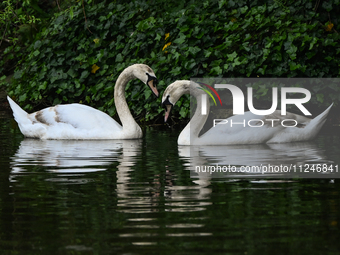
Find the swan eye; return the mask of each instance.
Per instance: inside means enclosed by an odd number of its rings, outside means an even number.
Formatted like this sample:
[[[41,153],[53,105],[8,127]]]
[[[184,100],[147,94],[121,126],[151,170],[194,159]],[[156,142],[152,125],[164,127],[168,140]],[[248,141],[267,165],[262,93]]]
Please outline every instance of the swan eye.
[[[159,93],[156,87],[157,83],[158,82],[156,77],[149,75],[151,74],[146,73],[146,74],[148,77],[146,84],[147,84],[157,98],[159,95]]]
[[[150,83],[153,87],[157,87],[156,86],[158,82],[157,78],[153,76],[152,76],[148,73],[145,74],[148,76],[147,82],[148,86]]]
[[[169,97],[170,99],[170,95],[167,95],[166,99],[164,100],[162,104],[163,108],[167,109],[167,106],[172,106],[174,105],[170,102]]]

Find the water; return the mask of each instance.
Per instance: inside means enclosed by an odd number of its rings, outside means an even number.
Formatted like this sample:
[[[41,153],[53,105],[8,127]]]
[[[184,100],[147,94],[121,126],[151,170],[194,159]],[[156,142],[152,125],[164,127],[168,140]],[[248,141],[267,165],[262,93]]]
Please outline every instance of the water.
[[[175,144],[180,131],[162,127],[144,128],[145,138],[137,141],[43,141],[23,138],[10,115],[0,117],[0,254],[231,254],[340,254],[339,229],[340,219],[340,183],[339,179],[263,178],[259,176],[235,176],[231,178],[204,176],[194,177],[189,169],[189,162],[216,160],[204,149],[197,155],[189,155]],[[286,164],[300,160],[314,160],[339,164],[340,142],[339,129],[324,129],[314,143],[301,146],[291,154],[281,153],[279,160]],[[236,147],[232,151],[242,150],[261,161],[266,161],[262,154],[269,150],[272,154],[273,148],[260,146],[246,148]],[[304,157],[295,151],[305,151]]]

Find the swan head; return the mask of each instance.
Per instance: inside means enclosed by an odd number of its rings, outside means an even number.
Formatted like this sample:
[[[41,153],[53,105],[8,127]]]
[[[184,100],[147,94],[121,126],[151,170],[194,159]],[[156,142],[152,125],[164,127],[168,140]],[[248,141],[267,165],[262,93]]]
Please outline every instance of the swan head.
[[[156,97],[160,96],[159,95],[159,93],[156,86],[157,86],[158,81],[154,72],[148,65],[142,64],[136,64],[131,66],[133,75],[137,78],[139,79],[147,85],[148,85],[151,90]]]
[[[165,116],[164,120],[166,123],[170,115],[172,108],[183,94],[189,94],[190,92],[190,81],[188,80],[178,80],[168,86],[164,92],[162,98],[162,105],[165,109]]]

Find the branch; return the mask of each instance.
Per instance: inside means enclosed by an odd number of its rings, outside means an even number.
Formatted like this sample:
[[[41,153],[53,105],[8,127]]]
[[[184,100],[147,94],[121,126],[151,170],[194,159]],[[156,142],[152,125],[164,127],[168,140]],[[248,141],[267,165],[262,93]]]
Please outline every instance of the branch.
[[[6,27],[3,34],[2,38],[0,42],[0,47],[3,41],[4,40],[8,42],[11,42],[3,37],[5,37],[5,34],[7,30],[7,21],[6,23]]]
[[[93,34],[89,29],[87,25],[87,20],[84,6],[84,0],[82,0],[83,11],[85,20],[86,27],[88,31],[92,34]]]
[[[55,0],[58,6],[59,11],[61,11],[60,4],[59,6],[59,1],[57,0]]]

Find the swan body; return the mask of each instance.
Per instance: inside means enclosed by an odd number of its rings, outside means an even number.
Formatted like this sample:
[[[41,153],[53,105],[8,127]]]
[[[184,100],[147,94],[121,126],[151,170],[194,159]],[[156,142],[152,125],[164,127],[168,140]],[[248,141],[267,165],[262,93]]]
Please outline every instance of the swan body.
[[[199,134],[209,115],[201,115],[200,111],[202,104],[201,95],[205,93],[198,84],[185,80],[181,80],[173,83],[168,86],[163,94],[162,103],[166,110],[165,117],[166,122],[173,106],[183,94],[191,94],[196,98],[197,106],[195,113],[190,121],[180,134],[178,140],[178,145],[224,145],[274,143],[281,143],[305,141],[313,139],[321,129],[332,106],[330,106],[322,113],[314,119],[310,119],[303,116],[287,112],[287,115],[281,115],[281,110],[275,110],[272,114],[264,116],[256,115],[249,111],[242,115],[236,115],[226,119],[228,125],[218,124],[199,137]],[[280,122],[285,119],[294,119],[298,124],[294,127],[284,127]],[[236,124],[232,126],[228,123],[247,123],[252,120],[251,125]],[[209,112],[209,102],[207,102],[207,112]],[[257,123],[253,120],[262,120]],[[278,121],[267,121],[273,119]]]
[[[127,83],[132,79],[137,78],[149,86],[153,93],[158,97],[159,94],[155,85],[157,79],[153,71],[149,66],[142,64],[136,64],[126,68],[118,77],[114,90],[115,105],[122,124],[122,126],[107,114],[91,107],[76,103],[72,104],[58,105],[51,107],[29,114],[21,108],[9,97],[7,97],[15,119],[23,135],[27,137],[45,139],[137,139],[142,137],[142,130],[132,116],[125,99],[125,88]]]

